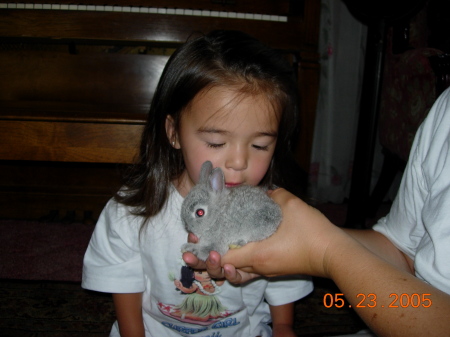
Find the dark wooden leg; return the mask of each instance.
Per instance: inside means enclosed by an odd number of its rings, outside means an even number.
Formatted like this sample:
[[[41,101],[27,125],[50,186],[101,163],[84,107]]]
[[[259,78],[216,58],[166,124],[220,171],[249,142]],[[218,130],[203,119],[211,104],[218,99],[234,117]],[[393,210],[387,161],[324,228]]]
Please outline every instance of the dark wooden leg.
[[[367,216],[372,219],[376,214],[383,200],[391,187],[396,175],[405,165],[403,161],[397,156],[393,154],[387,149],[383,149],[384,159],[382,169],[380,175],[368,202]]]

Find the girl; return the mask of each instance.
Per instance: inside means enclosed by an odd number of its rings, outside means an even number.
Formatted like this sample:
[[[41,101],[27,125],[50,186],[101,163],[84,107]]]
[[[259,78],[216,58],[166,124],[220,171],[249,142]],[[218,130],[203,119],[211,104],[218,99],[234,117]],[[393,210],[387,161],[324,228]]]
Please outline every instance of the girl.
[[[288,166],[292,138],[295,134],[297,118],[296,83],[291,69],[278,54],[247,35],[233,31],[215,31],[207,35],[191,40],[178,49],[169,60],[155,93],[142,139],[138,163],[134,167],[125,186],[106,206],[99,219],[85,256],[82,286],[87,289],[113,293],[117,319],[111,332],[111,336],[249,336],[272,336],[271,321],[274,336],[293,336],[293,302],[312,291],[312,281],[301,277],[279,280],[258,279],[247,285],[234,286],[227,282],[213,282],[202,292],[202,296],[215,296],[213,300],[203,300],[198,303],[215,303],[214,312],[206,313],[202,310],[202,316],[179,314],[187,297],[173,284],[183,264],[180,246],[187,241],[187,233],[180,219],[180,210],[183,199],[199,178],[200,166],[207,160],[223,170],[228,188],[242,184],[271,187],[272,183],[286,187],[286,176],[283,170]]]

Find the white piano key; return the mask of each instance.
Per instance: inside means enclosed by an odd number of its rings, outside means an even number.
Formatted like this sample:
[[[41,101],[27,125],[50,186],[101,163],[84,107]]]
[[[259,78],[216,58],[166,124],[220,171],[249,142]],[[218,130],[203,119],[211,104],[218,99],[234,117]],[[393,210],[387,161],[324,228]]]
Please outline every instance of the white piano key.
[[[62,4],[54,3],[39,4],[27,3],[0,3],[0,9],[43,9],[50,10],[93,11],[120,12],[125,12],[147,14],[185,15],[190,16],[217,17],[223,18],[267,21],[278,22],[288,22],[288,17],[284,16],[260,14],[232,12],[206,10],[175,8],[165,8],[151,7],[133,6],[91,5]]]
[[[278,21],[278,16],[274,15],[270,15],[270,21]]]
[[[211,11],[209,10],[202,10],[201,12],[201,16],[210,17],[211,15]]]

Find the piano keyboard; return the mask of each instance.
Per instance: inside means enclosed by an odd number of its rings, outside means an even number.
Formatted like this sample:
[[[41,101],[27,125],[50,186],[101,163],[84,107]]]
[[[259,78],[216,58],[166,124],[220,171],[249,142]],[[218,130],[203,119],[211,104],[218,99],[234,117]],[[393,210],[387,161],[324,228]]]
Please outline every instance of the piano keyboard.
[[[289,17],[285,16],[247,13],[230,12],[207,10],[183,9],[177,8],[166,8],[131,6],[92,5],[58,4],[41,4],[19,3],[0,3],[0,9],[15,9],[48,10],[61,10],[84,11],[113,12],[124,12],[150,14],[177,15],[208,17],[213,17],[235,19],[280,22],[287,22]]]

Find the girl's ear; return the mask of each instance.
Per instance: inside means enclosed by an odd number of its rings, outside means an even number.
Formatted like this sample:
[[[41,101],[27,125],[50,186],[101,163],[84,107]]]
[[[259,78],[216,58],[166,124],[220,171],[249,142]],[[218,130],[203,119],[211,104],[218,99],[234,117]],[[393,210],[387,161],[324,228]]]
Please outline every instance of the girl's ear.
[[[167,115],[165,124],[166,134],[171,145],[176,149],[180,149],[180,145],[178,139],[177,131],[176,130],[175,123],[172,116],[171,115]]]

